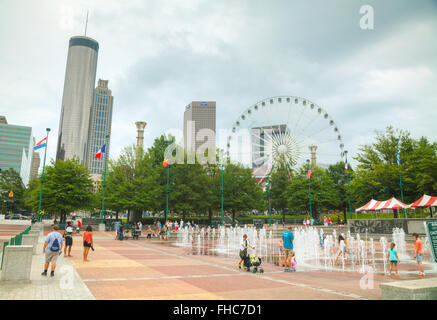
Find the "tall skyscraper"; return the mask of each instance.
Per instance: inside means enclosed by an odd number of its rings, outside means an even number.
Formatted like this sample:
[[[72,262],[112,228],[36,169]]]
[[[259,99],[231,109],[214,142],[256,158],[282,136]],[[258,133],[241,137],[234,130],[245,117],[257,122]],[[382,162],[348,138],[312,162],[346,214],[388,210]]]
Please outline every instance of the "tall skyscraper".
[[[89,133],[90,115],[90,111],[93,101],[99,45],[98,42],[88,37],[80,36],[70,38],[68,53],[60,120],[57,153],[56,158],[63,160],[70,159],[76,156],[83,164],[86,161],[87,143]]]
[[[88,140],[88,146],[86,156],[86,164],[92,174],[101,174],[104,169],[105,161],[105,156],[98,159],[93,158],[95,155],[106,142],[106,135],[111,135],[112,116],[113,106],[113,98],[111,90],[108,87],[108,80],[103,80],[99,79],[98,84],[94,91],[93,103],[92,104],[90,118]],[[107,146],[106,144],[105,151],[109,155],[109,140]]]
[[[38,172],[40,164],[40,159],[39,152],[33,151],[32,154],[31,167],[30,172],[30,176],[29,181],[32,180],[38,176]],[[33,145],[37,144],[36,143],[35,138],[33,138]]]
[[[187,152],[196,154],[205,152],[206,148],[215,154],[216,142],[216,101],[194,101],[186,106],[184,114],[184,147]],[[203,129],[210,129],[208,130],[201,130]]]
[[[8,124],[5,117],[3,117],[0,123],[0,169],[3,170],[13,169],[19,173],[24,185],[28,184],[30,177],[34,143],[32,135],[32,129],[31,127]]]

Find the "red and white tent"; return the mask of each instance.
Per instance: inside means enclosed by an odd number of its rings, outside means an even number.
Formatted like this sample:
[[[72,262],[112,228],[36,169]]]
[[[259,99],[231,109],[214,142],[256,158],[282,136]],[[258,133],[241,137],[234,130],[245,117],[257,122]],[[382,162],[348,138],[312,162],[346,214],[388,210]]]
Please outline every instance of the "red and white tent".
[[[411,208],[424,208],[432,206],[437,206],[437,197],[427,196],[429,195],[423,195],[422,197],[415,202],[408,206]]]
[[[375,210],[379,210],[394,209],[392,210],[406,208],[409,206],[405,204],[393,197],[394,198],[388,199],[390,200],[383,201],[377,206],[373,209]]]
[[[394,198],[384,201],[378,201],[373,199],[368,202],[367,204],[360,208],[356,209],[356,212],[361,211],[373,211],[391,209],[399,209],[406,208],[409,206]]]
[[[356,212],[361,211],[372,211],[376,210],[374,208],[378,206],[381,202],[376,200],[372,199],[365,205],[355,210]]]

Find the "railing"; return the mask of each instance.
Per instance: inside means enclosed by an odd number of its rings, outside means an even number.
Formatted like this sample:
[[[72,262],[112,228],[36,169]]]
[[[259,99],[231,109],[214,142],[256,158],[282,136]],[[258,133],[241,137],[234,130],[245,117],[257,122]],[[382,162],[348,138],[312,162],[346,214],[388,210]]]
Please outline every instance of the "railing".
[[[1,257],[0,270],[2,270],[4,253],[5,253],[5,248],[9,245],[21,245],[22,243],[22,236],[29,233],[29,232],[31,228],[29,225],[29,227],[19,234],[13,237],[8,241],[5,241],[3,244],[2,255]]]

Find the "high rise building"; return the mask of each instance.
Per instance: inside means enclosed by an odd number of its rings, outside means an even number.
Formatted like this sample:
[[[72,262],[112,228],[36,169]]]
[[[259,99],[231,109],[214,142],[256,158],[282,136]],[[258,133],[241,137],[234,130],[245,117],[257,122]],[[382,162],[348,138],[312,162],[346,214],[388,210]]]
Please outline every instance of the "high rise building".
[[[184,114],[184,148],[189,153],[196,153],[194,154],[204,153],[206,149],[211,150],[215,156],[216,140],[216,101],[194,101],[186,106]]]
[[[34,151],[32,153],[31,167],[30,172],[30,176],[29,181],[37,177],[40,164],[40,157],[38,152]],[[37,144],[36,143],[35,138],[33,138],[33,145]]]
[[[6,118],[1,116],[2,120],[0,123],[0,169],[3,170],[13,169],[19,173],[24,185],[27,185],[30,179],[31,163],[32,161],[34,142],[32,135],[32,127],[7,124]]]
[[[94,91],[94,95],[91,110],[89,128],[87,153],[86,154],[86,164],[92,174],[101,174],[104,169],[105,161],[105,157],[101,157],[100,159],[95,159],[94,156],[106,142],[106,135],[111,135],[112,116],[113,106],[113,98],[111,90],[108,87],[108,80],[103,80],[99,79],[98,84]],[[105,152],[109,155],[109,140],[107,145],[105,147]]]
[[[64,85],[58,140],[57,153],[56,158],[63,160],[69,159],[76,157],[84,164],[86,160],[86,154],[88,147],[87,142],[89,133],[90,117],[90,111],[93,101],[99,45],[98,42],[88,37],[80,36],[70,38]]]

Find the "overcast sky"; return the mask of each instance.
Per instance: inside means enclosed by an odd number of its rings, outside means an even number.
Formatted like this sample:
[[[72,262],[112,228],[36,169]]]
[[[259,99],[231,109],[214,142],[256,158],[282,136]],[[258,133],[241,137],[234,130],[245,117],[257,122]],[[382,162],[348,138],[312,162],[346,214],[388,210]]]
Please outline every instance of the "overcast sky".
[[[124,146],[135,143],[136,132],[135,121],[146,120],[145,145],[150,146],[154,139],[168,129],[182,129],[184,107],[192,100],[212,100],[217,102],[217,128],[229,128],[244,109],[262,99],[279,95],[287,95],[304,97],[322,106],[337,123],[347,149],[353,157],[360,145],[373,142],[374,130],[382,130],[388,125],[409,130],[413,137],[427,136],[431,141],[437,141],[436,121],[437,117],[437,1],[405,1],[397,0],[364,1],[347,0],[339,1],[317,0],[299,1],[158,0],[154,1],[138,0],[120,1],[0,0],[0,115],[6,115],[9,124],[31,126],[37,140],[45,137],[45,128],[51,127],[48,158],[55,158],[69,37],[84,34],[86,13],[89,9],[88,35],[99,42],[97,78],[108,80],[114,99],[111,147],[111,157],[117,157]],[[360,29],[360,8],[370,4],[374,10],[374,30]]]

